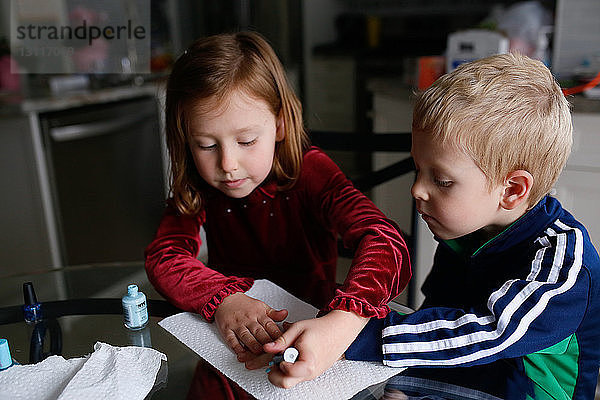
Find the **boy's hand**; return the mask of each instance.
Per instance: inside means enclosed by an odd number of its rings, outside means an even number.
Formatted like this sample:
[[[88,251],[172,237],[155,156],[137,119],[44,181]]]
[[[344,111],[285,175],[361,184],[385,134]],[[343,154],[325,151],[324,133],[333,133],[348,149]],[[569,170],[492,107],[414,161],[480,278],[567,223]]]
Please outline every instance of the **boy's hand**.
[[[255,357],[255,355],[263,353],[263,344],[271,342],[279,337],[282,333],[275,321],[283,321],[287,316],[287,310],[275,310],[261,301],[252,298],[240,292],[227,296],[219,306],[215,314],[215,322],[223,338],[227,344],[236,354],[239,361],[244,362]]]
[[[293,324],[275,342],[264,344],[264,349],[267,353],[276,354],[282,352],[288,347],[293,346],[300,352],[296,363],[283,362],[278,366],[273,366],[268,375],[269,380],[276,386],[284,388],[290,388],[303,381],[314,379],[335,363],[343,354],[369,320],[352,313],[339,310],[334,310],[322,317],[308,320],[299,321]],[[265,358],[259,357],[245,363],[247,368],[260,368],[264,364]]]

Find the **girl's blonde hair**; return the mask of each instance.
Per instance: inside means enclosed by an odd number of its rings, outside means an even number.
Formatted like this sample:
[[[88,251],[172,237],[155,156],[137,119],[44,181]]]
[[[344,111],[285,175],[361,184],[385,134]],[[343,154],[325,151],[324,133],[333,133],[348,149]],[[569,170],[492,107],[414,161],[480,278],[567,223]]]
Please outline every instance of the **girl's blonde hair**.
[[[212,36],[196,40],[175,62],[167,84],[166,103],[166,139],[171,161],[171,191],[179,213],[191,215],[198,213],[202,207],[201,189],[204,184],[196,169],[188,142],[188,123],[186,111],[204,101],[211,102],[206,106],[214,108],[225,102],[234,91],[242,91],[251,97],[265,101],[275,116],[283,119],[285,138],[276,144],[275,154],[271,173],[281,190],[291,188],[299,176],[304,152],[309,146],[309,140],[303,125],[301,104],[288,81],[282,65],[268,42],[257,32],[240,32]]]
[[[570,105],[549,70],[540,62],[516,53],[510,53],[490,57],[460,65],[456,70],[441,77],[428,89],[418,95],[413,114],[413,133],[426,132],[442,143],[450,144],[470,156],[485,174],[491,187],[496,184],[502,184],[508,173],[519,169],[528,171],[535,178],[529,197],[529,207],[533,206],[550,191],[566,163],[572,144],[572,127]]]

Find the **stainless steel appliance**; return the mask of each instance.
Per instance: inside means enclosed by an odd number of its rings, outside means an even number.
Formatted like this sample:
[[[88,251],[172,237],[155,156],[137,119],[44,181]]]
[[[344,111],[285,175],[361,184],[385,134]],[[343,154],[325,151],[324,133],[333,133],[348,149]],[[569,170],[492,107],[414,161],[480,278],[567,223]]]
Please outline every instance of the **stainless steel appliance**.
[[[154,97],[146,96],[127,100],[98,104],[39,114],[39,117],[55,218],[60,260],[63,265],[139,260],[143,259],[143,249],[151,241],[163,208],[165,189],[157,103]]]

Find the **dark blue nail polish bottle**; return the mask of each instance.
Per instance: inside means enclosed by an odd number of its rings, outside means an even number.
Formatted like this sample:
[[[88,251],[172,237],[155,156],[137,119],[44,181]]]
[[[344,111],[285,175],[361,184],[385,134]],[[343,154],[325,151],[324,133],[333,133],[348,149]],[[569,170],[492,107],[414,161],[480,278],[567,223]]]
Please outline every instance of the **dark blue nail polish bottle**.
[[[23,284],[23,288],[24,302],[23,308],[24,318],[26,322],[34,322],[38,321],[42,319],[42,314],[41,305],[42,304],[38,303],[34,288],[32,282],[27,282]]]

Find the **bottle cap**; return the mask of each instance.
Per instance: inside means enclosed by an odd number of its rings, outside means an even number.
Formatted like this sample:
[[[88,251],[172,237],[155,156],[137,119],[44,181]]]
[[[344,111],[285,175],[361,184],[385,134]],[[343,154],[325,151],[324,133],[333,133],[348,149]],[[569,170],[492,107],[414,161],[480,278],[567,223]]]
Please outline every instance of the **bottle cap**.
[[[4,369],[10,367],[12,364],[12,360],[7,339],[1,338],[0,341],[0,369]]]
[[[299,353],[297,349],[293,347],[289,347],[284,351],[283,356],[283,360],[290,363],[294,363],[298,357]]]
[[[32,282],[26,282],[24,283],[23,284],[23,288],[24,304],[26,305],[30,305],[35,304],[38,302]]]
[[[127,289],[128,289],[128,296],[134,297],[137,296],[138,292],[138,286],[134,284],[130,284],[132,285],[129,285]]]

